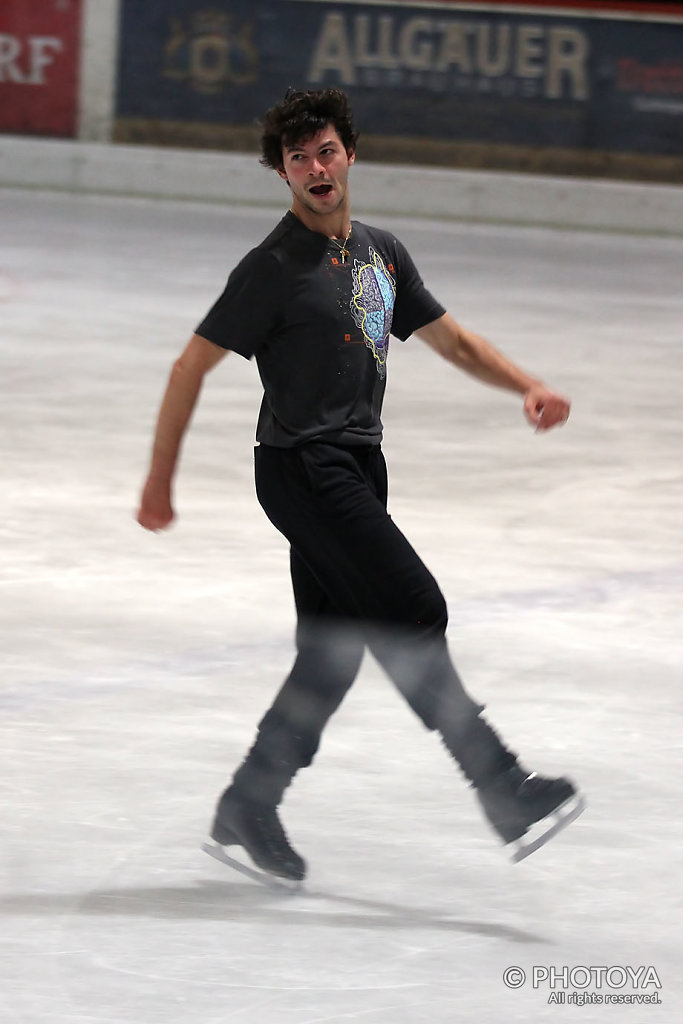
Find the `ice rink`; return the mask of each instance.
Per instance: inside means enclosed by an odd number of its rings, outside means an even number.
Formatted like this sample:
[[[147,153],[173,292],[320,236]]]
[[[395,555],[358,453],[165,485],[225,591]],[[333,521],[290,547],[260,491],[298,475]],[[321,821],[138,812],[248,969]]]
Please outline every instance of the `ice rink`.
[[[209,377],[184,451],[176,495],[179,520],[167,535],[148,535],[133,521],[158,405],[172,361],[223,286],[229,268],[279,220],[280,210],[7,191],[1,192],[0,309],[2,314],[1,615],[2,956],[0,960],[0,1021],[27,1024],[434,1024],[579,1021],[672,1024],[683,1019],[681,770],[683,615],[683,287],[683,240],[376,218],[407,243],[429,287],[459,319],[574,399],[572,418],[563,430],[538,437],[525,425],[519,399],[475,383],[438,360],[418,339],[392,343],[384,421],[393,516],[433,571],[449,600],[451,649],[468,686],[524,762],[543,773],[570,773],[587,793],[588,809],[579,821],[525,863],[514,865],[483,822],[473,796],[433,735],[426,733],[370,658],[326,734],[315,765],[296,780],[283,805],[284,825],[311,868],[305,891],[295,896],[269,892],[209,859],[200,849],[217,799],[293,658],[293,617],[285,546],[257,505],[252,482],[252,446],[260,389],[255,366],[232,354]],[[607,1004],[607,996],[660,1002]]]

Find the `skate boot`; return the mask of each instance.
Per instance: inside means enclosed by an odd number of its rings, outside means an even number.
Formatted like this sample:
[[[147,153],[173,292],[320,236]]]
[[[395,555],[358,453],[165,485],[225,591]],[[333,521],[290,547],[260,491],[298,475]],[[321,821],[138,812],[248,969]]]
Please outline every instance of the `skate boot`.
[[[493,828],[500,836],[505,844],[515,844],[512,860],[517,862],[531,854],[578,817],[585,808],[585,802],[572,783],[565,778],[548,778],[527,772],[517,764],[498,775],[489,783],[481,785],[476,792],[485,814]],[[526,838],[530,828],[538,823],[541,830],[534,830],[537,835]]]
[[[306,873],[306,863],[290,845],[277,813],[276,807],[240,797],[230,787],[219,800],[211,832],[211,839],[221,847],[237,845],[245,849],[256,866],[268,875],[296,882],[302,881]]]

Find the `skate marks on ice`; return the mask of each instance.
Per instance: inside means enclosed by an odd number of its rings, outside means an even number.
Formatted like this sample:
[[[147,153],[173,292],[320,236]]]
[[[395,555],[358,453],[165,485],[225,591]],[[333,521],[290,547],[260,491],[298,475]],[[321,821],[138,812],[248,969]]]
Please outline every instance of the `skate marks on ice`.
[[[101,887],[87,892],[39,893],[25,892],[0,896],[0,915],[51,917],[68,920],[83,918],[153,918],[165,920],[197,920],[286,926],[300,925],[307,929],[318,926],[349,930],[410,932],[415,929],[460,933],[525,945],[548,945],[551,940],[539,934],[499,922],[464,919],[439,910],[309,888],[303,884],[295,894],[285,887],[254,885],[250,882],[202,879],[186,885]],[[443,900],[453,903],[450,897],[455,891],[455,882]]]
[[[162,1019],[173,1024],[199,1016],[203,1021],[260,1024],[297,1024],[354,1019],[388,1022],[452,1021],[451,1011],[438,1009],[445,996],[432,993],[436,969],[432,958],[449,963],[455,949],[482,949],[482,955],[501,956],[515,948],[526,957],[547,946],[545,939],[507,924],[505,912],[484,912],[479,920],[458,918],[447,911],[461,903],[444,895],[445,906],[413,907],[406,901],[364,899],[322,891],[303,891],[298,895],[275,893],[238,876],[235,882],[198,879],[147,885],[139,878],[122,885],[106,883],[91,891],[10,895],[0,902],[0,913],[11,910],[20,929],[25,914],[31,934],[40,934],[54,974],[43,977],[25,1021],[49,1020],[53,1024],[87,1020],[95,1024],[125,1020],[140,1024]],[[210,869],[212,863],[197,850],[195,855]],[[340,882],[340,887],[353,894],[353,883]],[[457,893],[454,880],[449,894]]]
[[[104,666],[88,666],[87,676],[60,666],[57,671],[52,664],[39,679],[22,679],[20,685],[4,684],[0,696],[0,709],[4,711],[21,711],[38,706],[88,701],[98,697],[138,691],[141,676],[152,682],[166,680],[169,672],[180,678],[193,677],[198,673],[206,675],[266,658],[279,665],[292,655],[290,633],[283,631],[270,639],[243,640],[177,651],[172,658],[152,655],[140,660],[133,659]],[[605,604],[629,597],[644,600],[663,593],[679,591],[683,585],[683,561],[668,565],[619,573],[604,573],[579,582],[561,584],[552,587],[512,590],[504,589],[476,598],[454,600],[449,603],[451,619],[460,630],[472,624],[480,626],[534,612],[587,610],[596,604]]]
[[[678,593],[683,585],[683,562],[675,562],[641,569],[594,574],[584,579],[540,588],[502,589],[495,593],[450,602],[450,618],[461,627],[473,623],[480,624],[537,611],[571,611],[582,610],[629,598],[640,599],[653,594]]]

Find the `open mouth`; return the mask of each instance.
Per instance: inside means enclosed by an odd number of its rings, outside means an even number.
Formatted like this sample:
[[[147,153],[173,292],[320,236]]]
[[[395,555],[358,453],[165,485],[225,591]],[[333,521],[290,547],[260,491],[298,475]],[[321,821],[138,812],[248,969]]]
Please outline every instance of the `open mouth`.
[[[315,195],[320,196],[326,196],[332,192],[332,186],[328,184],[320,184],[322,185],[315,186],[309,189],[309,192]]]

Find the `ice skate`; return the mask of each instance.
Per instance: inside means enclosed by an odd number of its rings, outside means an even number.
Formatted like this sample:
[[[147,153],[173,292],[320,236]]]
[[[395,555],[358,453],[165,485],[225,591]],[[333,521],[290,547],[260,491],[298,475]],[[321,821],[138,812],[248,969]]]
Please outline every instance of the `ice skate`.
[[[505,844],[512,844],[512,861],[518,862],[537,850],[577,818],[585,808],[585,802],[572,783],[565,778],[547,778],[527,771],[516,765],[494,778],[492,782],[477,788],[477,796],[488,820]]]
[[[219,802],[211,832],[213,844],[205,843],[203,848],[209,855],[259,882],[298,889],[306,874],[306,863],[290,845],[279,818],[275,807],[240,798],[229,788]],[[225,847],[240,846],[245,850],[258,870],[251,868],[230,856]]]

